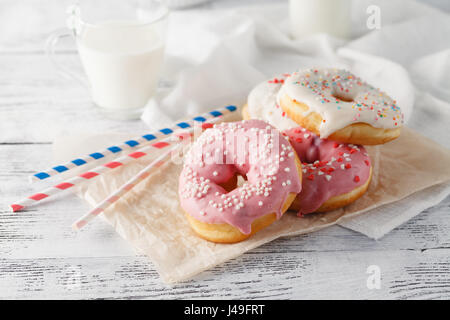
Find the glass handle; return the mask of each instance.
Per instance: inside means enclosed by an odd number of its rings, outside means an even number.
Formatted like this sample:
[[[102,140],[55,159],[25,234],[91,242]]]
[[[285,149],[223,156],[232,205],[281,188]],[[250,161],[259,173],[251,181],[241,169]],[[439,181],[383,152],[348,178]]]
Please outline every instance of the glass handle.
[[[90,88],[86,80],[83,76],[76,73],[71,70],[57,61],[56,56],[56,52],[55,50],[58,43],[61,38],[69,37],[73,38],[73,33],[70,29],[66,28],[58,29],[51,33],[47,40],[46,45],[46,54],[52,64],[58,72],[64,76],[64,77],[75,80],[85,88]]]

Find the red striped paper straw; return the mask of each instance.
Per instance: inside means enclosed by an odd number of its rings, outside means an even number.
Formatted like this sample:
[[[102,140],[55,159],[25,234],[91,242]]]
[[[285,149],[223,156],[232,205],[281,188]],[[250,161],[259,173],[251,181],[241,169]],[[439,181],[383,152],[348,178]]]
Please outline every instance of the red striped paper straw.
[[[97,206],[81,217],[72,224],[72,228],[75,230],[79,230],[95,218],[118,200],[123,197],[126,193],[132,189],[143,180],[150,176],[151,174],[155,172],[163,165],[167,162],[167,159],[170,154],[181,146],[181,144],[178,144],[168,150],[158,157],[142,170],[104,200],[97,205]]]
[[[193,128],[196,124],[210,122],[216,120],[224,115],[231,113],[236,112],[237,107],[232,105],[221,108],[205,113],[188,120],[177,123],[170,127],[161,129],[126,141],[122,143],[108,147],[106,149],[83,156],[34,174],[30,177],[30,181],[35,181],[44,180],[73,169],[99,160],[107,156],[121,152],[139,148],[151,142],[155,142],[161,138],[168,137],[178,130],[183,129],[187,130]]]
[[[179,141],[173,142],[174,135],[167,138],[155,143],[150,144],[141,148],[136,151],[123,156],[119,157],[114,160],[94,168],[88,171],[64,181],[58,184],[45,189],[42,191],[14,203],[10,205],[11,211],[16,212],[34,205],[45,199],[60,193],[108,171],[124,165],[158,150],[163,149],[171,145],[180,143]],[[196,127],[191,128],[177,134],[179,138],[184,139],[186,134],[190,134],[190,136]],[[202,123],[200,127],[204,130],[212,126],[213,122],[217,122],[219,118],[210,120],[210,122]]]
[[[19,211],[27,207],[33,206],[42,200],[53,196],[93,178],[99,175],[116,168],[147,155],[156,149],[162,149],[167,147],[172,144],[167,141],[161,141],[142,148],[134,152],[118,158],[101,166],[98,166],[90,170],[79,175],[75,176],[60,183],[45,189],[44,190],[12,204],[10,206],[13,212]]]

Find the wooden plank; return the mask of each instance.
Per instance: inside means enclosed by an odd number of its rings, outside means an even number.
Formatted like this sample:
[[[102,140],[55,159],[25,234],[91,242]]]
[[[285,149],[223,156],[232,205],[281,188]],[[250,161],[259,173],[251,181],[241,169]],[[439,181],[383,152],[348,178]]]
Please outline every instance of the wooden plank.
[[[1,55],[0,60],[0,85],[2,89],[0,95],[0,118],[3,122],[0,126],[0,143],[35,142],[51,142],[55,136],[63,135],[68,133],[75,134],[79,132],[91,133],[110,132],[148,132],[148,127],[141,121],[120,121],[106,119],[92,103],[89,91],[73,80],[66,79],[58,75],[51,66],[46,56],[42,55]],[[63,55],[59,59],[81,73],[81,66],[76,55]]]
[[[34,144],[12,145],[0,145],[0,195],[0,250],[0,257],[33,257],[74,256],[117,255],[133,255],[131,248],[104,222],[95,223],[83,232],[77,233],[71,230],[71,223],[78,217],[87,211],[89,207],[69,191],[54,200],[45,201],[41,204],[26,211],[13,214],[7,210],[7,206],[14,201],[34,193],[43,187],[44,183],[28,184],[28,177],[34,170],[48,167],[51,161],[51,144]]]
[[[432,250],[423,251],[419,250],[392,250],[369,252],[348,251],[334,252],[316,252],[292,253],[271,251],[247,254],[204,273],[189,281],[172,286],[165,285],[158,279],[156,273],[145,257],[112,257],[82,259],[78,258],[28,259],[0,259],[0,286],[2,290],[1,298],[60,298],[64,299],[87,298],[119,298],[178,299],[183,298],[206,299],[212,298],[265,299],[319,299],[375,299],[379,298],[392,299],[444,299],[450,297],[450,249]],[[372,265],[378,265],[381,273],[381,289],[371,289],[367,288],[368,269]]]
[[[57,1],[49,0],[41,0],[38,5],[34,0],[22,0],[19,2],[12,0],[4,0],[0,2],[0,19],[3,32],[0,36],[0,51],[5,52],[43,52],[45,42],[49,34],[56,29],[64,27],[67,18],[66,9],[68,5],[74,2],[70,0],[61,0]],[[63,49],[67,48],[70,44],[62,45]]]

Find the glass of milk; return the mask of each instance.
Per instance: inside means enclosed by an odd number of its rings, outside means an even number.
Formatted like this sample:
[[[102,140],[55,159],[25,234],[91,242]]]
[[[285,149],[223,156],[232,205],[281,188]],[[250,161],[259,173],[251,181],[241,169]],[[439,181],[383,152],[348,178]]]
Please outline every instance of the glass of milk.
[[[291,29],[291,33],[294,38],[301,38],[305,36],[317,33],[327,33],[337,37],[346,38],[350,37],[351,29],[351,0],[289,0],[289,12]]]
[[[156,91],[164,57],[164,44],[167,22],[168,10],[160,1],[152,0],[131,1],[115,0],[87,0],[78,2],[68,8],[67,28],[55,31],[49,38],[47,44],[47,51],[50,58],[61,72],[78,80],[89,87],[94,102],[106,116],[118,119],[133,119],[139,117],[144,107]],[[58,63],[55,58],[55,46],[60,38],[69,36],[74,37],[79,55],[87,78],[75,73],[65,66]]]

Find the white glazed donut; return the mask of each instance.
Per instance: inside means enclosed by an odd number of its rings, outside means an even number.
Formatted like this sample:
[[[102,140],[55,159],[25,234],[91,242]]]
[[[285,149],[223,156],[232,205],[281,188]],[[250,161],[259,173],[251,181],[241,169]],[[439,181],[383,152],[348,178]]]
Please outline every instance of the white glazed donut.
[[[290,74],[283,74],[263,82],[256,86],[250,93],[248,97],[247,105],[244,109],[244,119],[257,119],[269,122],[273,126],[282,131],[284,130],[298,127],[297,123],[287,117],[285,112],[283,112],[277,104],[277,95],[286,78]]]
[[[394,100],[384,93],[363,81],[348,71],[337,69],[310,69],[296,72],[286,78],[277,95],[277,103],[291,120],[313,132],[321,137],[346,143],[369,145],[385,143],[398,137],[404,118],[403,114]]]

